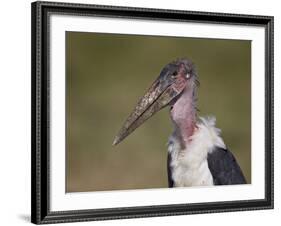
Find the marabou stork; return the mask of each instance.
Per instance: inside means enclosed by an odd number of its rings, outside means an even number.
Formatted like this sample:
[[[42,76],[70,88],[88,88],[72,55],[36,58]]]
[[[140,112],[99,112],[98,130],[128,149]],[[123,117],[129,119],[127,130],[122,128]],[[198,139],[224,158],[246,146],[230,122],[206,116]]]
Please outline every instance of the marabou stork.
[[[240,184],[245,184],[246,180],[241,170],[232,153],[227,149],[223,140],[220,135],[220,129],[215,127],[216,118],[212,117],[197,117],[196,102],[196,93],[198,84],[197,75],[194,64],[189,59],[183,58],[174,61],[168,64],[163,68],[158,77],[138,103],[134,110],[127,119],[114,140],[113,145],[116,145],[154,114],[161,109],[167,106],[170,106],[170,116],[174,126],[174,130],[169,139],[168,146],[168,159],[167,163],[168,175],[168,183],[169,187],[201,186]]]

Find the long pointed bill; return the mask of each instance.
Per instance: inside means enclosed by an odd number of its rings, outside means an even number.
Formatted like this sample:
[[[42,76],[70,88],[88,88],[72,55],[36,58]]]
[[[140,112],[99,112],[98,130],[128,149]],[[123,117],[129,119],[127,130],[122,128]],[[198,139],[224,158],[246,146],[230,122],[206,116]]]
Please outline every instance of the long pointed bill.
[[[126,137],[142,124],[149,118],[157,112],[169,104],[174,98],[181,93],[171,87],[171,84],[161,84],[159,77],[151,86],[144,96],[140,99],[137,105],[134,110],[127,119],[123,125],[123,126],[119,132],[116,136],[112,145],[116,145],[122,141]]]

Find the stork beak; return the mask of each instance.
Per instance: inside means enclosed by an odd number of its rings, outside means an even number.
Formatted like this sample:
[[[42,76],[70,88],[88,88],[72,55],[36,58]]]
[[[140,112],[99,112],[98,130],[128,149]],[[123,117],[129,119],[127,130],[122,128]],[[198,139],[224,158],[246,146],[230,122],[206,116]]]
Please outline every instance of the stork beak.
[[[137,105],[133,111],[129,116],[124,123],[122,128],[116,136],[114,140],[113,145],[117,145],[119,143],[143,123],[157,112],[169,104],[174,98],[180,94],[180,92],[172,88],[173,81],[162,80],[160,75],[153,83],[145,94],[139,101]]]

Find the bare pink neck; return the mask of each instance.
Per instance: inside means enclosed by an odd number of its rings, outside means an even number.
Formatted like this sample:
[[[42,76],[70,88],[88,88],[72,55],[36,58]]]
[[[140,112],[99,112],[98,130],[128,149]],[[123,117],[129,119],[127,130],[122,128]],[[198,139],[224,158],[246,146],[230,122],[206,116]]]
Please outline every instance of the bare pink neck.
[[[196,127],[196,112],[195,103],[193,95],[193,90],[191,89],[186,89],[179,99],[176,102],[173,106],[173,108],[170,113],[172,121],[173,121],[177,130],[179,130],[181,137],[183,140],[185,144],[187,144],[189,140],[189,139],[193,134]]]

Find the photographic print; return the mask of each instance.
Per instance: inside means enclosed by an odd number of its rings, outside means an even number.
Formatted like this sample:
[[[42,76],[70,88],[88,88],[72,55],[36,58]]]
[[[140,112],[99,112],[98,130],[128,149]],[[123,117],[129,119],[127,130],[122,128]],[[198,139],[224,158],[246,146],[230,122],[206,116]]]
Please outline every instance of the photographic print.
[[[183,11],[50,2],[33,2],[32,7],[32,176],[31,221],[37,224],[177,215],[265,209],[273,209],[273,17],[269,16]]]
[[[251,183],[251,40],[230,40],[132,35],[66,32],[66,72],[67,146],[67,192],[97,191],[102,190],[158,188],[242,184]],[[130,136],[121,142],[129,134]],[[125,120],[131,111],[130,116]]]

